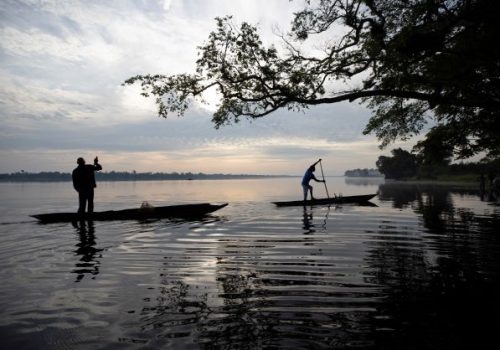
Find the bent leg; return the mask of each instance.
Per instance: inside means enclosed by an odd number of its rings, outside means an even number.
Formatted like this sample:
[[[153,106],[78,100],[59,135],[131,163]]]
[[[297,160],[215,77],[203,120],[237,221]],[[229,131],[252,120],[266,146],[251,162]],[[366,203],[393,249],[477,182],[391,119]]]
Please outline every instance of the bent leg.
[[[307,199],[308,191],[309,190],[308,186],[304,185],[302,185],[303,189],[303,193],[304,201],[308,200]]]

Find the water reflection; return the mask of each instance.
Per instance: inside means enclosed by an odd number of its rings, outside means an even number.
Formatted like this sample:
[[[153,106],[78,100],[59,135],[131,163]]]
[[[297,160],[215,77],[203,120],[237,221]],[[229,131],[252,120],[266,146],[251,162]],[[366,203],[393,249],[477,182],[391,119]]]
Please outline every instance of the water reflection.
[[[398,208],[412,207],[414,211],[422,216],[425,227],[437,233],[442,233],[445,228],[445,216],[453,215],[454,208],[450,191],[448,188],[440,186],[436,187],[405,186],[381,185],[379,189],[379,196],[380,200],[392,202],[393,207]]]
[[[303,212],[302,227],[304,234],[311,234],[317,231],[316,227],[320,222],[321,231],[324,232],[327,230],[327,224],[331,209],[335,210],[342,207],[329,205],[327,206],[303,206]],[[316,219],[313,218],[316,217]]]
[[[489,190],[486,195],[485,192],[481,192],[481,200],[486,200],[492,202],[496,202],[498,201],[498,197],[496,191],[492,190]]]
[[[74,251],[78,257],[80,256],[79,262],[75,263],[75,269],[71,272],[77,274],[75,282],[79,282],[87,275],[91,275],[95,277],[99,272],[100,261],[98,260],[103,257],[101,253],[103,249],[96,248],[95,225],[93,221],[81,221],[72,223],[80,240],[76,245],[77,249]]]
[[[226,217],[215,217],[201,221],[154,221],[98,224],[84,222],[75,224],[77,246],[66,247],[67,238],[59,234],[68,227],[64,225],[36,225],[37,235],[33,235],[33,225],[26,225],[25,241],[37,237],[27,252],[19,254],[14,243],[6,242],[1,255],[4,268],[2,294],[5,307],[1,319],[12,328],[0,332],[6,338],[18,330],[19,339],[29,339],[30,345],[25,347],[16,339],[6,347],[30,348],[225,349],[305,349],[316,348],[357,349],[482,349],[490,341],[496,342],[496,318],[500,312],[500,209],[478,199],[477,191],[430,186],[383,184],[380,188],[380,206],[376,208],[347,205],[329,208],[322,206],[277,210],[266,202],[239,203],[225,210]],[[67,291],[67,270],[72,270],[79,282]],[[100,247],[114,247],[105,255]],[[64,344],[73,341],[78,342],[77,347]],[[2,238],[16,237],[13,233]]]
[[[373,311],[373,295],[356,274],[352,275],[352,266],[341,258],[337,262],[335,256],[322,256],[323,249],[330,249],[322,237],[304,237],[295,233],[291,236],[280,233],[251,235],[232,232],[236,237],[227,236],[213,241],[213,246],[204,241],[198,247],[186,246],[174,256],[164,256],[157,296],[153,300],[147,299],[140,313],[142,338],[153,339],[148,345],[154,347],[221,349],[232,349],[338,347],[348,348],[369,346],[373,343],[369,333],[369,313]],[[319,217],[325,231],[330,209],[304,207],[302,224],[307,228],[306,233],[315,232],[314,218]],[[262,227],[258,223],[251,228],[261,233]]]
[[[391,217],[379,221],[375,230],[369,226],[358,242],[367,248],[361,263],[355,259],[355,251],[344,250],[346,245],[357,240],[358,231],[344,235],[328,223],[330,211],[326,208],[304,207],[298,212],[302,232],[315,235],[308,238],[282,235],[273,238],[272,234],[221,239],[210,247],[205,244],[196,251],[186,248],[186,257],[167,257],[161,278],[162,285],[155,306],[142,309],[143,331],[156,333],[169,340],[158,345],[189,347],[194,345],[206,349],[300,348],[383,349],[455,349],[480,348],[495,339],[495,323],[490,321],[500,310],[497,296],[500,292],[498,256],[500,240],[497,234],[500,221],[498,212],[486,217],[453,206],[453,197],[448,190],[413,188],[406,189],[385,187],[381,189],[382,200],[393,200],[394,206],[414,211],[417,216],[402,223]],[[199,271],[191,272],[202,255],[215,260],[213,280],[196,278]],[[318,233],[318,217],[323,218],[325,234]],[[182,263],[183,273],[172,268]],[[336,233],[335,238],[330,239],[328,233]],[[345,247],[339,251],[337,244]]]
[[[429,194],[435,197],[438,196],[442,197],[447,196],[447,202],[452,195],[467,196],[478,197],[481,201],[494,202],[498,200],[495,194],[490,191],[485,192],[477,189],[472,185],[464,185],[454,187],[436,183],[435,184],[431,183],[415,184],[409,183],[387,183],[379,185],[379,199],[386,201],[392,201],[395,208],[402,208],[417,200],[423,195]]]
[[[368,186],[379,185],[385,183],[385,179],[382,177],[345,177],[345,184],[349,185],[360,186]]]
[[[375,332],[378,348],[447,349],[463,349],[482,348],[495,340],[495,322],[491,322],[500,310],[496,295],[500,294],[498,250],[500,246],[500,238],[497,234],[500,223],[498,211],[486,216],[475,214],[471,209],[455,207],[451,190],[445,187],[419,186],[400,186],[382,185],[380,189],[380,200],[391,200],[395,208],[409,207],[422,218],[422,223],[429,234],[420,234],[419,222],[402,227],[395,222],[386,222],[367,243],[371,248],[365,260],[370,267],[365,273],[367,281],[384,287],[384,298],[372,320],[373,330],[384,330]],[[452,191],[468,194],[477,192],[463,189]]]
[[[313,222],[313,209],[309,207],[309,208],[305,206],[303,208],[303,224],[302,229],[304,230],[304,234],[310,234],[316,232],[314,223]]]
[[[373,209],[382,217],[371,216],[370,208],[364,208],[362,214],[353,206],[335,207],[304,207],[279,212],[280,218],[270,223],[264,217],[246,222],[216,218],[194,222],[148,223],[148,230],[166,230],[169,235],[154,237],[155,243],[170,251],[162,255],[157,284],[143,299],[139,313],[125,342],[151,348],[247,349],[267,348],[286,349],[296,348],[383,349],[445,349],[480,348],[494,339],[495,324],[490,321],[500,310],[497,296],[500,292],[499,277],[500,219],[497,211],[484,216],[455,205],[456,193],[444,187],[380,185],[380,200],[398,209],[386,216],[383,208]],[[79,227],[80,242],[78,251],[84,262],[98,260],[93,225]],[[188,228],[197,238],[175,240],[176,232]],[[87,265],[87,271],[80,273],[81,278],[92,271]],[[162,238],[173,237],[172,241],[155,241]],[[93,265],[94,272],[98,272],[98,263]],[[148,255],[145,259],[154,259],[155,255]]]

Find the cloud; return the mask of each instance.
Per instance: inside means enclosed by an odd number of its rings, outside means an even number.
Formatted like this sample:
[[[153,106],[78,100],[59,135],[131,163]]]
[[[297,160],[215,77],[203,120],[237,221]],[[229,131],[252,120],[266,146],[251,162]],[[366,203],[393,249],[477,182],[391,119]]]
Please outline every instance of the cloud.
[[[273,0],[238,1],[234,0],[104,1],[1,1],[0,6],[0,105],[2,109],[0,136],[1,172],[20,170],[62,170],[73,165],[75,156],[98,154],[107,160],[107,170],[182,171],[273,173],[287,173],[300,174],[310,161],[319,157],[334,158],[328,173],[342,173],[345,166],[371,164],[378,150],[373,137],[361,135],[370,114],[363,106],[346,103],[313,107],[298,113],[280,110],[264,118],[240,123],[216,130],[210,122],[213,106],[194,105],[182,119],[172,114],[167,120],[157,117],[154,100],[142,98],[138,86],[120,86],[125,79],[138,74],[158,73],[173,74],[194,71],[197,50],[214,28],[214,16],[234,15],[234,22],[247,21],[257,25],[266,44],[279,43],[275,28],[287,29],[293,13],[302,7],[303,1]],[[213,102],[216,95],[208,97]]]

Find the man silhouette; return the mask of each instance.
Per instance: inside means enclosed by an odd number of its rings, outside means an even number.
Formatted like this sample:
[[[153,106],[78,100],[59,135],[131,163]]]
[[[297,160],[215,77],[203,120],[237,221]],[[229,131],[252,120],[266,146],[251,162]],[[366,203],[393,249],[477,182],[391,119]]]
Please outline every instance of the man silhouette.
[[[78,167],[74,169],[72,173],[73,185],[75,189],[79,195],[79,203],[78,214],[84,214],[87,203],[88,203],[88,213],[92,213],[93,211],[94,188],[96,187],[95,175],[94,172],[102,170],[102,166],[98,162],[97,156],[94,160],[94,165],[86,165],[84,158],[81,157],[77,159]]]

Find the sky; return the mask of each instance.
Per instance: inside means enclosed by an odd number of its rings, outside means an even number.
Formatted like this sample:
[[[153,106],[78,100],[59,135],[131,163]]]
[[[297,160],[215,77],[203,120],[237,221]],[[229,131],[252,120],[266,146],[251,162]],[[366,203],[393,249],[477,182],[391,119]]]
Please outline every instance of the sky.
[[[310,164],[321,158],[325,175],[343,175],[345,170],[357,168],[374,168],[378,157],[396,146],[380,151],[376,136],[361,134],[370,116],[370,110],[355,102],[316,106],[297,113],[281,110],[259,119],[215,129],[211,121],[215,96],[209,97],[213,105],[193,104],[184,117],[170,116],[166,119],[157,116],[157,109],[152,99],[142,97],[138,86],[121,86],[127,78],[140,74],[174,74],[194,72],[197,48],[207,40],[209,32],[215,28],[214,17],[232,15],[235,23],[246,21],[258,27],[264,43],[282,45],[277,33],[287,31],[294,13],[303,7],[302,0],[123,0],[1,0],[0,6],[0,173],[51,171],[70,172],[76,165],[76,157],[83,157],[89,162],[97,155],[105,171],[224,173],[239,174],[278,174],[301,175]]]

